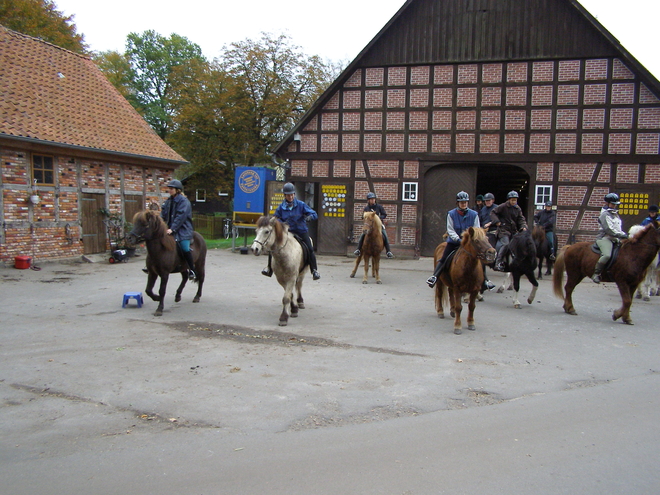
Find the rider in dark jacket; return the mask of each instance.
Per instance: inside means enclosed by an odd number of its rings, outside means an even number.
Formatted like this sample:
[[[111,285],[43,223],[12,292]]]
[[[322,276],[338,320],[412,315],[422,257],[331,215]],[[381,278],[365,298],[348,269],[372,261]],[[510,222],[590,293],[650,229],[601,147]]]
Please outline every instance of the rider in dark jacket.
[[[382,221],[388,216],[385,210],[381,205],[376,203],[376,195],[372,192],[367,193],[367,204],[363,211],[368,212],[374,211]],[[394,256],[390,249],[389,241],[387,235],[384,223],[383,222],[382,232],[383,240],[387,258],[394,258]],[[358,243],[358,248],[353,252],[356,256],[360,255],[362,248],[365,235],[363,231]]]
[[[190,242],[193,236],[192,210],[190,201],[182,194],[183,186],[181,182],[175,179],[170,182],[167,186],[170,197],[162,204],[161,216],[168,226],[167,234],[174,235],[177,243],[189,267],[189,279],[193,281],[195,277],[193,256],[190,250]]]
[[[484,205],[479,212],[479,218],[481,226],[487,229],[487,237],[493,248],[495,248],[497,240],[496,234],[497,228],[491,219],[491,212],[498,206],[494,202],[494,196],[491,192],[484,195]]]
[[[549,258],[551,261],[555,261],[554,227],[556,220],[556,212],[552,210],[552,201],[546,201],[544,209],[537,212],[534,216],[534,222],[544,228],[546,234],[546,238],[550,247],[550,254]]]
[[[496,245],[497,257],[494,267],[496,271],[505,271],[505,266],[504,261],[501,256],[503,246],[508,245],[512,236],[518,232],[523,230],[527,230],[527,223],[521,209],[517,204],[519,196],[516,191],[510,191],[507,196],[507,201],[494,209],[491,213],[491,222],[497,226],[497,236],[498,240]]]

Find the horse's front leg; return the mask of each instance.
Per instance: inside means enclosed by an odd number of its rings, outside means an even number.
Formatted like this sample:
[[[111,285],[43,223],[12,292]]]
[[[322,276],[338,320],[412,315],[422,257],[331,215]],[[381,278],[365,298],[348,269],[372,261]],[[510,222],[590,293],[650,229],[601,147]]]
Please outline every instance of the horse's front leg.
[[[542,268],[543,258],[542,256],[538,258],[538,273],[537,278],[538,280],[542,280]]]
[[[536,293],[538,288],[538,282],[534,276],[534,272],[535,271],[531,270],[526,275],[529,281],[532,285],[533,286],[529,296],[527,300],[528,304],[532,304],[535,298]]]
[[[563,307],[564,311],[569,314],[574,315],[578,315],[574,307],[572,299],[572,294],[575,288],[580,282],[584,277],[583,275],[573,275],[567,272],[567,281],[564,287],[565,295]]]
[[[622,304],[621,308],[615,311],[612,316],[613,320],[615,321],[621,317],[624,323],[631,325],[634,325],[630,316],[630,309],[632,302],[632,295],[634,292],[635,288],[630,286],[626,284],[617,284],[622,300]]]
[[[511,272],[506,272],[501,286],[497,289],[496,293],[503,293],[507,288],[510,289],[511,287]]]
[[[282,312],[279,319],[279,326],[287,326],[290,313],[290,309],[293,297],[293,293],[294,281],[290,280],[283,284],[284,291],[284,295],[282,301]]]
[[[160,301],[160,296],[155,295],[153,292],[153,288],[158,277],[158,275],[149,271],[148,276],[148,280],[145,292],[152,300],[156,301]]]
[[[462,312],[461,292],[455,289],[452,289],[450,295],[451,305],[455,319],[454,324],[454,333],[459,336],[462,332],[461,312]]]
[[[203,268],[196,271],[197,280],[196,278],[196,280],[198,287],[195,297],[194,297],[192,302],[194,303],[198,303],[199,302],[202,295],[202,289],[205,277],[205,269]]]
[[[161,281],[159,291],[159,304],[153,316],[162,316],[164,305],[166,290],[169,274],[167,273],[163,273],[160,275]]]
[[[360,262],[363,258],[363,254],[361,254],[356,258],[355,263],[353,269],[350,275],[350,278],[354,278],[360,263]]]
[[[378,284],[382,284],[382,282],[379,274],[379,270],[380,256],[374,256],[372,259],[372,272],[376,279],[376,283]]]
[[[370,259],[373,264],[373,258],[370,258],[370,256],[366,255],[364,257],[364,274],[362,283],[367,285],[368,281],[368,274],[370,263]]]
[[[182,271],[184,272],[181,272],[182,277],[182,281],[178,287],[175,296],[175,302],[180,302],[181,300],[181,295],[184,288],[188,280],[188,275],[187,271]]]
[[[520,286],[520,280],[521,274],[518,272],[513,272],[513,281],[514,293],[513,302],[514,308],[519,309],[521,309],[521,305],[518,298]]]
[[[480,292],[476,291],[471,293],[470,294],[468,306],[467,326],[468,330],[476,330],[474,318],[474,312],[476,305],[477,296]]]

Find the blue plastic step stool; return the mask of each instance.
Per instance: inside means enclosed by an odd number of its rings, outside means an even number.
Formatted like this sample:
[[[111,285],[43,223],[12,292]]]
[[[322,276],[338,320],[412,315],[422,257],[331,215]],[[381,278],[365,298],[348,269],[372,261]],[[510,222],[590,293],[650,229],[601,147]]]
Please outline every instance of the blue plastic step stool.
[[[137,307],[141,309],[143,302],[142,292],[126,292],[123,297],[122,309],[123,307],[124,309],[131,298],[132,298],[136,299],[137,303]]]

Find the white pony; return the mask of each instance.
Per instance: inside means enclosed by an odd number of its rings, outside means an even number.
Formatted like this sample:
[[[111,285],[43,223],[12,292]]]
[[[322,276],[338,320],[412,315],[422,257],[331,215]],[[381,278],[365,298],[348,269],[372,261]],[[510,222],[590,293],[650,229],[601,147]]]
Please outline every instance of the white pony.
[[[650,296],[660,296],[660,258],[653,260],[646,270],[646,274],[643,281],[637,289],[635,297],[638,299],[642,299],[645,301],[650,301]],[[640,225],[634,225],[629,230],[629,236],[633,237],[642,230],[645,228]]]

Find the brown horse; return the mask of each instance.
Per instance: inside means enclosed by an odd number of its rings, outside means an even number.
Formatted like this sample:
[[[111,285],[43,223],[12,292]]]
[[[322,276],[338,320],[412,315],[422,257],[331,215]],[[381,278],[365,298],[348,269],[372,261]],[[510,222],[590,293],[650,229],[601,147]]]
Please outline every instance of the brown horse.
[[[477,298],[484,281],[484,275],[482,262],[491,263],[495,260],[496,252],[487,239],[484,229],[470,228],[463,232],[461,244],[453,256],[450,263],[442,272],[436,284],[436,310],[439,318],[444,318],[444,311],[443,306],[449,304],[450,310],[450,315],[455,317],[454,326],[454,334],[462,334],[461,314],[462,310],[461,294],[465,293],[469,294],[467,325],[469,330],[475,330],[474,313]]]
[[[373,211],[363,213],[364,224],[363,228],[365,235],[362,249],[360,254],[356,259],[354,267],[349,277],[354,278],[361,260],[364,260],[364,275],[362,283],[367,284],[369,264],[371,258],[372,275],[376,280],[376,284],[382,284],[379,274],[379,270],[380,258],[384,245],[382,234],[382,222],[379,216]]]
[[[622,307],[616,310],[612,316],[615,321],[620,318],[627,324],[633,324],[630,314],[630,308],[634,292],[644,277],[647,268],[654,259],[660,248],[660,235],[657,222],[647,226],[632,238],[622,241],[618,256],[609,270],[604,270],[601,276],[602,282],[616,282],[622,301]],[[554,294],[558,297],[564,299],[563,307],[565,312],[573,315],[577,314],[573,305],[572,298],[573,291],[583,278],[592,276],[599,256],[591,250],[592,242],[581,242],[563,248],[556,260],[553,281]],[[565,297],[562,291],[564,269],[567,274],[567,281],[564,287]]]
[[[154,315],[158,317],[162,315],[169,274],[180,272],[183,279],[176,292],[175,302],[180,302],[182,291],[188,280],[188,267],[186,262],[178,252],[174,236],[166,234],[168,226],[156,211],[147,210],[135,214],[133,221],[133,228],[127,237],[131,244],[135,244],[144,238],[148,253],[146,263],[148,274],[147,286],[145,291],[148,296],[159,303]],[[205,262],[207,250],[206,244],[202,236],[194,231],[191,246],[195,268],[195,281],[198,285],[198,290],[192,302],[196,303],[200,301],[205,276]],[[161,279],[158,296],[154,294],[152,290],[158,277]]]
[[[279,326],[286,326],[290,317],[298,317],[298,309],[305,309],[304,302],[301,291],[307,266],[302,244],[295,239],[293,234],[289,232],[289,224],[282,223],[275,217],[262,216],[257,220],[255,239],[252,245],[253,253],[258,257],[262,252],[272,254],[272,268],[278,282],[284,288],[284,295],[282,301],[283,308],[279,320]]]
[[[550,259],[552,252],[551,248],[546,236],[545,228],[539,225],[534,225],[532,232],[532,236],[536,249],[536,256],[538,259],[538,274],[536,278],[541,281],[542,277],[542,268],[543,260],[546,259],[546,267],[547,267],[545,275],[552,275],[552,269],[553,263]]]

